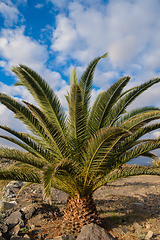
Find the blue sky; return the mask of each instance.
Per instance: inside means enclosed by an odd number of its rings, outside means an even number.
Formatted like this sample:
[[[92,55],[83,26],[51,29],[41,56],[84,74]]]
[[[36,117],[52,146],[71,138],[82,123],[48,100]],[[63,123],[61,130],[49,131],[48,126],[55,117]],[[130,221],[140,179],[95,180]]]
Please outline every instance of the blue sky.
[[[0,91],[8,94],[20,99],[24,99],[30,102],[34,102],[32,97],[25,88],[13,85],[16,79],[10,68],[20,63],[29,66],[45,78],[60,98],[65,108],[68,108],[64,96],[69,87],[69,76],[73,68],[77,67],[78,76],[80,76],[89,62],[94,58],[108,52],[108,58],[100,61],[95,73],[94,86],[91,104],[99,92],[106,89],[116,80],[125,75],[133,76],[128,88],[139,84],[152,78],[160,75],[160,0],[71,0],[0,0]],[[160,93],[159,95],[160,83],[145,92],[130,108],[137,107],[144,105],[154,105],[160,107]],[[19,131],[25,131],[24,126],[17,120],[13,118],[13,114],[2,105],[0,105],[0,124],[5,124],[14,128]],[[4,146],[15,147],[15,146],[0,138],[0,144]],[[160,135],[160,131],[155,131],[150,137],[156,137]]]

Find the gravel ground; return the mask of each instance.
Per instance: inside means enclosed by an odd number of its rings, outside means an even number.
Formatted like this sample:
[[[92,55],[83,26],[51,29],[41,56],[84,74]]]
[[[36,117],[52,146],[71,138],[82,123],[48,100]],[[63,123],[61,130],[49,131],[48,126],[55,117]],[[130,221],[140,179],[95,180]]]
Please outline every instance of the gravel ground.
[[[155,239],[160,240],[160,176],[136,176],[127,178],[119,179],[111,182],[97,190],[93,195],[96,205],[104,226],[112,235],[118,239],[132,240],[145,239],[147,234],[150,232],[152,236],[150,239]],[[32,185],[31,187],[28,187],[22,191],[17,200],[19,205],[22,202],[29,202],[37,199],[42,200],[43,191],[41,187],[36,185]],[[67,197],[68,196],[64,193],[55,189],[52,189],[52,199],[53,203],[59,206],[62,211],[63,211]],[[7,167],[9,163],[5,161],[2,161],[3,167]],[[1,194],[2,187],[0,193]]]

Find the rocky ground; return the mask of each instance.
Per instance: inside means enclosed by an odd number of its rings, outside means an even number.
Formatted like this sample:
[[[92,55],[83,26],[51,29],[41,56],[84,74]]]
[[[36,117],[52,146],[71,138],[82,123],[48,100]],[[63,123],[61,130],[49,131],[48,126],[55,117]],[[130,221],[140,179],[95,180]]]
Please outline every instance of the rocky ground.
[[[117,239],[133,240],[140,239],[160,239],[160,176],[137,176],[135,177],[131,177],[114,181],[99,189],[94,194],[94,199],[103,224],[103,227],[109,231],[111,235]],[[1,186],[0,193],[2,198],[1,200],[9,202],[15,200],[17,203],[14,208],[5,212],[5,219],[14,213],[17,212],[23,213],[23,220],[10,229],[10,234],[15,234],[21,231],[24,234],[28,229],[28,235],[25,235],[33,239],[52,239],[58,236],[60,233],[62,223],[63,211],[67,197],[65,193],[52,188],[52,200],[53,204],[51,208],[42,201],[43,192],[40,185],[33,185],[24,189],[20,194],[17,199],[15,199],[16,195],[20,188],[20,183],[13,182],[4,187],[4,181]],[[3,164],[6,166],[7,162]],[[3,220],[1,219],[1,224]]]

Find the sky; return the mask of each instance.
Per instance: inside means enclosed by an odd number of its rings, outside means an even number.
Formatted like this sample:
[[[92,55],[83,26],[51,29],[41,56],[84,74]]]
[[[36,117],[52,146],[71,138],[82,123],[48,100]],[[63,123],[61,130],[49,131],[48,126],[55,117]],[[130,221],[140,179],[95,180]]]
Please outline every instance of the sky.
[[[91,60],[108,52],[108,57],[100,61],[95,72],[94,85],[91,102],[92,104],[99,92],[107,89],[110,85],[121,77],[130,75],[132,78],[127,88],[137,86],[143,82],[155,77],[160,77],[160,0],[0,0],[0,91],[17,98],[26,100],[34,104],[34,99],[24,87],[20,86],[13,86],[17,79],[10,69],[18,64],[24,64],[36,71],[48,82],[59,97],[66,110],[67,104],[64,96],[69,88],[69,77],[72,69],[76,67],[79,78]],[[151,88],[140,96],[130,107],[130,109],[141,106],[152,105],[160,107],[160,83]],[[0,103],[0,124],[9,126],[18,131],[26,131],[24,125],[14,118],[12,113],[2,105]],[[16,146],[0,138],[0,145],[4,146],[17,148]],[[160,134],[160,130],[150,134],[150,137],[158,137]],[[6,134],[1,129],[0,134]],[[148,157],[145,162],[149,162]]]

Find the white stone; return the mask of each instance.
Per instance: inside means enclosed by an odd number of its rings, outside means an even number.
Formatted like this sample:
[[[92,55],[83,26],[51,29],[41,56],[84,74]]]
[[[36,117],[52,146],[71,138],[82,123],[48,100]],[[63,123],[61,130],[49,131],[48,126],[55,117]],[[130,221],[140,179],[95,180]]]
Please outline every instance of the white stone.
[[[151,225],[148,223],[146,223],[146,228],[149,229],[150,229]]]
[[[11,201],[8,203],[11,203],[17,205],[17,202],[15,201]]]
[[[150,230],[147,234],[145,238],[145,240],[147,240],[151,239],[154,233],[152,233],[154,232]]]
[[[32,239],[27,235],[29,234],[25,234],[23,237],[23,238],[27,238],[28,240]]]
[[[143,227],[139,224],[140,223],[135,222],[134,221],[133,225],[135,229],[138,229]]]

